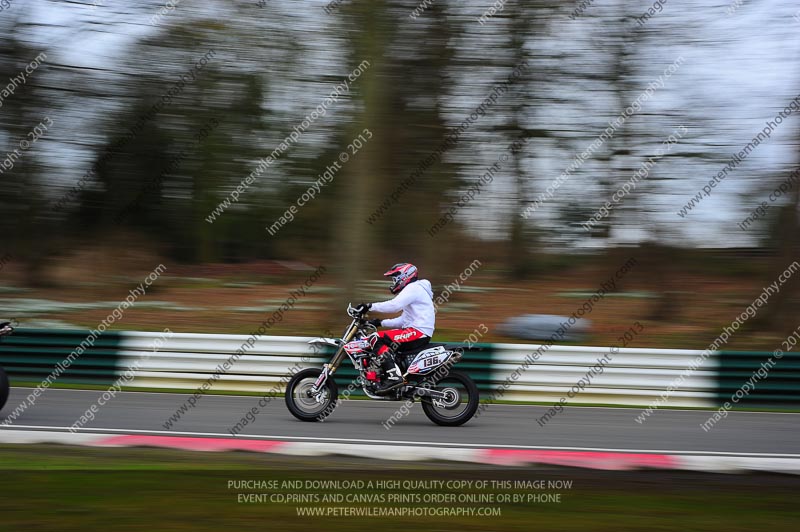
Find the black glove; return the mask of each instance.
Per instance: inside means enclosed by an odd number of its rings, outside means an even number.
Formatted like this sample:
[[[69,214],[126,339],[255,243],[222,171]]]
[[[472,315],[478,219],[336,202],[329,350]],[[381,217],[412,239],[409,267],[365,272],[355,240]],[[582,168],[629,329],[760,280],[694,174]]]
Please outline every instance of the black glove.
[[[372,319],[367,322],[377,328],[381,327],[381,324],[382,320],[380,319]]]
[[[356,312],[363,315],[369,311],[371,307],[371,304],[367,303],[362,303],[355,307]]]

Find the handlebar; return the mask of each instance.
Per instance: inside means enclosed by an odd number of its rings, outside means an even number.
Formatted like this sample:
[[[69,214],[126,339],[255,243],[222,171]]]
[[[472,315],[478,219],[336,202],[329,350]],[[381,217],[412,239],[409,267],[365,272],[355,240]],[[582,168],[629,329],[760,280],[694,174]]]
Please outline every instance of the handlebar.
[[[355,306],[354,308],[351,303],[348,303],[347,312],[347,314],[351,317],[355,319],[364,319],[362,318],[366,315],[366,311],[365,313],[360,313]]]
[[[353,307],[349,302],[347,309],[347,314],[355,320],[356,320],[357,324],[360,329],[366,328],[368,332],[375,332],[379,329],[367,321],[365,318],[369,311],[362,313],[358,312],[357,308]]]

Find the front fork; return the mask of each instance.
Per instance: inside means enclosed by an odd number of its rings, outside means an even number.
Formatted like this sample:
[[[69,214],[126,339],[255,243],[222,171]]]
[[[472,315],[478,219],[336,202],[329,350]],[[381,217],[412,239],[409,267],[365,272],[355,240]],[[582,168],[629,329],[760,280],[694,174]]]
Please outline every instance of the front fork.
[[[352,339],[358,329],[356,321],[354,320],[342,338],[342,342],[330,362],[324,365],[321,373],[309,391],[309,395],[318,395],[324,386],[330,376],[334,374],[343,360],[345,355],[344,345]]]
[[[332,375],[333,371],[331,371],[329,364],[325,364],[322,371],[312,387],[309,392],[309,395],[318,395],[320,391],[327,381],[329,376]]]

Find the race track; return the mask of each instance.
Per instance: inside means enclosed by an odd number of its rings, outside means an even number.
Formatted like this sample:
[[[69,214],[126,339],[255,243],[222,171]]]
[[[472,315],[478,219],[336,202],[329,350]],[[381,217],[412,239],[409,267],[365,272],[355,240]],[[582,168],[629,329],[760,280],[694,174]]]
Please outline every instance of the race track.
[[[734,412],[707,433],[700,426],[710,415],[710,411],[657,411],[642,424],[634,422],[641,408],[569,407],[541,428],[535,421],[547,411],[547,407],[520,405],[492,405],[479,417],[458,428],[439,427],[428,421],[418,404],[388,431],[383,424],[403,403],[362,401],[344,401],[325,423],[306,423],[295,420],[286,409],[282,398],[274,398],[239,435],[243,438],[370,443],[412,443],[439,446],[454,444],[461,446],[654,452],[658,451],[800,457],[800,414]],[[83,426],[95,432],[104,432],[231,436],[229,431],[258,401],[257,397],[231,396],[203,396],[192,409],[168,430],[163,425],[187,399],[189,395],[168,393],[123,392],[99,409],[94,421]],[[67,430],[103,392],[96,391],[50,389],[10,425],[0,430],[30,429]],[[13,388],[8,403],[2,413],[2,420],[31,392],[29,388]]]

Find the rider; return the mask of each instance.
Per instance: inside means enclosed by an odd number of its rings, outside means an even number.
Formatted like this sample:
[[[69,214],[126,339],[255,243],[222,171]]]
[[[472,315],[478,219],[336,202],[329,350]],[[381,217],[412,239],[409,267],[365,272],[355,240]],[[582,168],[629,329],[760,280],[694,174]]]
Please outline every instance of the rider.
[[[400,370],[394,360],[394,355],[422,347],[428,343],[434,331],[435,321],[435,313],[431,283],[425,279],[418,279],[418,269],[410,263],[399,263],[390,268],[384,275],[393,279],[389,291],[396,296],[391,300],[369,304],[363,302],[358,308],[363,314],[370,310],[381,313],[394,313],[402,311],[400,316],[389,319],[374,319],[369,322],[376,327],[390,327],[391,329],[378,332],[375,346],[383,370],[387,377],[376,389],[379,394],[385,393],[404,384]]]

